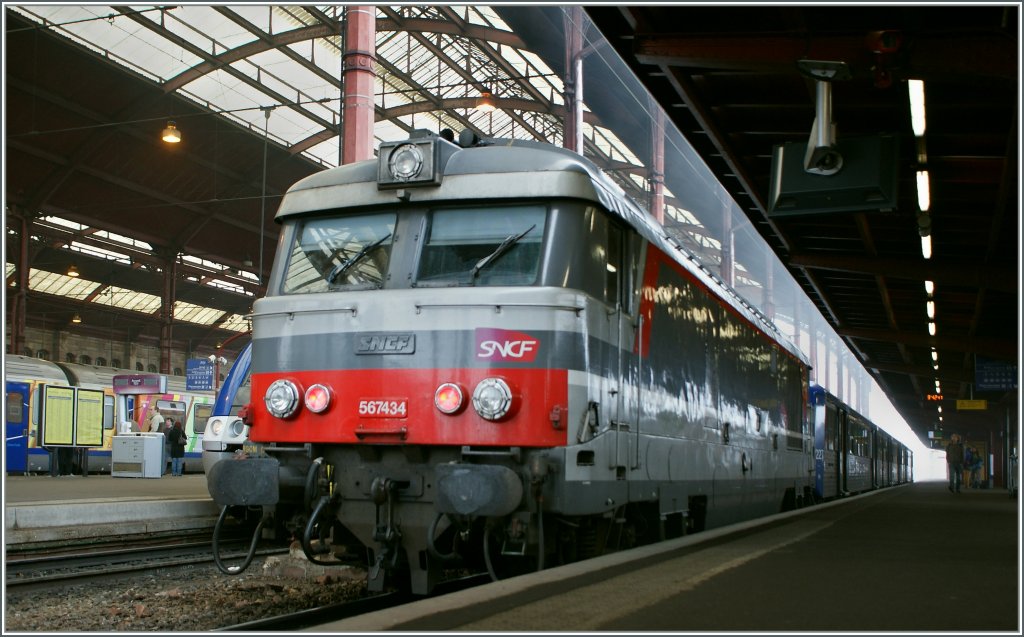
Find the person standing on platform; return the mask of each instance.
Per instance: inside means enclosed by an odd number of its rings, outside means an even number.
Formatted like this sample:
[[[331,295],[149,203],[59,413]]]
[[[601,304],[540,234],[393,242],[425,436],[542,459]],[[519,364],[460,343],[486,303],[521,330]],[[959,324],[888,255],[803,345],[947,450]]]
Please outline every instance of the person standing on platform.
[[[968,464],[965,460],[965,468],[969,470],[970,479],[969,484],[970,488],[982,488],[982,470],[984,465],[984,461],[980,452],[974,447],[968,448],[973,459]]]
[[[964,452],[963,471],[964,475],[961,483],[964,488],[972,488],[972,484],[970,479],[971,469],[974,463],[974,451],[973,447],[965,445]]]
[[[958,434],[952,434],[951,441],[946,448],[946,458],[948,466],[949,478],[949,485],[948,487],[951,492],[960,493],[963,469],[964,455],[964,447]]]
[[[162,448],[162,464],[161,475],[167,475],[170,471],[170,456],[171,444],[169,435],[174,426],[175,422],[172,418],[166,418],[157,433],[163,433]]]
[[[183,430],[180,422],[174,422],[173,426],[169,428],[167,435],[169,440],[171,463],[172,466],[171,471],[171,476],[183,476],[183,463],[185,452],[185,448],[187,441],[187,436]]]
[[[153,413],[150,418],[148,432],[158,432],[164,423],[164,419],[158,408],[154,408]]]

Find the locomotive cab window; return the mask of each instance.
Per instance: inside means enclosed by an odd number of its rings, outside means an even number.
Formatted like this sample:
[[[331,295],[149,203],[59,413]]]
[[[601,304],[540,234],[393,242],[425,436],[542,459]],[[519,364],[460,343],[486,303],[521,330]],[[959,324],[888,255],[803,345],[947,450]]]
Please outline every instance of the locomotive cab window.
[[[285,276],[283,290],[286,294],[327,292],[342,289],[373,289],[382,287],[386,277],[396,220],[395,213],[318,218],[305,221],[296,229]]]
[[[483,208],[438,209],[432,212],[427,240],[422,249],[417,278],[417,285],[477,285],[490,286],[513,285],[532,285],[536,281],[542,252],[541,248],[546,222],[546,209],[542,206],[499,206]]]

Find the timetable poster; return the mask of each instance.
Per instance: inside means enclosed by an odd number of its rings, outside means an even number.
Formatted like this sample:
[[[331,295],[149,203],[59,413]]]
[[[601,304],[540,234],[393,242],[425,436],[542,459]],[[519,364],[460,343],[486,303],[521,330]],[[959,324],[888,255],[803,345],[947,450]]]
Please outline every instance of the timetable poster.
[[[103,447],[103,422],[104,394],[102,390],[79,389],[76,403],[75,434],[75,445],[82,447]]]
[[[72,446],[74,442],[75,388],[44,385],[42,394],[43,398],[42,421],[42,446]]]

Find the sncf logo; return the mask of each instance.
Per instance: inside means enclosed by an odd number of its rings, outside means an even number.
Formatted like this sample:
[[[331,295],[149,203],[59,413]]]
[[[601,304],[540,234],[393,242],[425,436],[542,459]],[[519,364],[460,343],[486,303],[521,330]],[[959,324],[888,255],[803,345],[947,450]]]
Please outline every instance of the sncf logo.
[[[525,333],[496,329],[476,329],[477,358],[482,360],[497,361],[526,362],[534,362],[540,344],[539,340]]]

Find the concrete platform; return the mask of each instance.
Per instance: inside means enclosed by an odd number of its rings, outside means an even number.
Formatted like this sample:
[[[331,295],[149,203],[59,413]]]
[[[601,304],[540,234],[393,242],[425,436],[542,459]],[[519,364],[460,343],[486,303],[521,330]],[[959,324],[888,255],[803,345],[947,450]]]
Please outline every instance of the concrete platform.
[[[71,476],[8,476],[4,478],[4,545],[8,548],[67,543],[105,537],[141,534],[172,534],[177,531],[212,528],[220,511],[207,492],[205,474],[195,474],[178,477],[146,478],[116,478],[109,475]]]
[[[948,492],[944,483],[930,482],[908,485],[803,510],[528,575],[394,609],[310,628],[310,632],[439,631],[517,632],[850,631],[1021,631],[1019,503],[1004,490],[968,490],[958,495]]]

